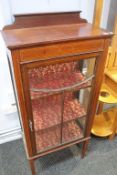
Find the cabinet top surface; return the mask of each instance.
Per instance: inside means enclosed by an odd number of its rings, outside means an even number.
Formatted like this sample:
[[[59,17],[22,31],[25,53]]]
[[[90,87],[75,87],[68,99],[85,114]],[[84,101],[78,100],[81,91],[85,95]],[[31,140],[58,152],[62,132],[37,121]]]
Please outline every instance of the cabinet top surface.
[[[69,13],[65,14],[67,13],[62,13],[62,14],[61,18],[56,15],[54,15],[54,19],[53,20],[51,16],[46,15],[46,17],[41,15],[41,17],[38,15],[30,16],[32,15],[20,16],[16,17],[16,23],[17,24],[6,27],[2,32],[3,37],[8,48],[13,49],[39,45],[52,43],[76,40],[82,40],[100,38],[104,38],[112,36],[112,33],[98,28],[86,22],[86,20],[78,18],[78,13]],[[77,16],[77,20],[75,19]],[[38,20],[42,20],[41,22]]]

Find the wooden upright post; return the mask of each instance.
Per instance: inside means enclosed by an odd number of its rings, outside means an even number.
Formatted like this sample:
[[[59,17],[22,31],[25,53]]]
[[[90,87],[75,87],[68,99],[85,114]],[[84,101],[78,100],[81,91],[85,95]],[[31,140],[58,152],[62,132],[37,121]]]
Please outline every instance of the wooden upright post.
[[[102,14],[103,4],[104,0],[95,0],[95,9],[94,13],[93,24],[98,27],[100,27],[100,23]]]
[[[101,17],[102,16],[103,2],[105,0],[95,0],[95,6],[94,13],[93,17],[94,15],[93,20],[93,25],[97,27],[100,27]],[[93,67],[95,63],[96,62],[92,60],[88,62],[88,66],[89,74],[93,69]]]

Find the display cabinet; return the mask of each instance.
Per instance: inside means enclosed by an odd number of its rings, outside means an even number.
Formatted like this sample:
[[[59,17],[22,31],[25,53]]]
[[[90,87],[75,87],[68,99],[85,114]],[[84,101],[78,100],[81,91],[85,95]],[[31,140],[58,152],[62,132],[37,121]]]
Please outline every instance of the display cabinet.
[[[16,97],[21,121],[24,141],[28,159],[30,163],[32,172],[33,175],[35,175],[34,160],[40,157],[58,150],[64,149],[74,144],[83,143],[82,152],[82,157],[84,157],[90,137],[90,133],[94,116],[95,114],[97,101],[99,93],[108,47],[112,33],[97,28],[86,22],[86,20],[80,18],[80,12],[71,12],[69,13],[59,13],[39,14],[17,15],[15,17],[15,23],[5,27],[2,33],[8,49],[8,59],[11,71],[14,88],[16,92]]]

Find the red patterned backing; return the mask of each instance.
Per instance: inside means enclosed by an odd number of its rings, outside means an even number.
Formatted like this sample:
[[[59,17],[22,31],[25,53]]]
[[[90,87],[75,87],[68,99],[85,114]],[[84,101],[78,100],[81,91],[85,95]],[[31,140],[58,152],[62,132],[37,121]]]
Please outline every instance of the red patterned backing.
[[[57,146],[61,144],[61,136],[60,131],[61,133],[61,128],[60,126],[56,126],[56,127],[49,128],[48,130],[45,130],[38,132],[35,133],[36,139],[36,144],[38,153],[40,151],[46,150],[44,149],[49,149],[49,148]],[[73,122],[65,123],[63,126],[63,128],[62,143],[71,141],[77,139],[79,139],[83,137],[81,130],[75,122],[76,121],[71,121]]]
[[[57,125],[61,123],[62,119],[62,96],[61,94],[57,94],[55,95],[49,96],[41,98],[37,100],[37,99],[32,101],[32,107],[34,122],[35,131],[36,131]],[[86,113],[84,109],[78,101],[78,100],[74,98],[72,93],[67,93],[69,92],[65,93],[64,108],[63,117],[63,121],[66,122],[71,120],[76,119],[85,115],[86,115]]]
[[[76,62],[71,62],[69,63],[64,63],[52,65],[49,65],[44,67],[40,67],[32,69],[29,70],[30,77],[31,79],[35,78],[40,80],[39,81],[45,80],[49,79],[47,80],[53,80],[53,78],[57,78],[58,76],[58,78],[62,77],[64,73],[70,73],[74,72],[76,64]]]
[[[65,87],[75,85],[73,84],[79,83],[85,79],[85,78],[80,71],[76,69],[76,64],[78,63],[70,62],[72,63],[67,63],[52,65],[48,65],[50,66],[36,68],[29,70],[29,79],[30,89],[36,88],[37,89],[45,89],[43,88],[52,89],[57,89]],[[34,99],[39,97],[46,96],[49,94],[47,93],[37,92],[31,91],[31,99]],[[88,86],[90,82],[89,82],[81,85],[76,88],[77,90],[84,87]]]

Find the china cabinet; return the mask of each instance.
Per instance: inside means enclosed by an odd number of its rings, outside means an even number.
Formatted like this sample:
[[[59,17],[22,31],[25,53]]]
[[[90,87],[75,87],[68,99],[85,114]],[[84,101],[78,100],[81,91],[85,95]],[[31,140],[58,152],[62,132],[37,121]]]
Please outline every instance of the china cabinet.
[[[19,15],[15,15],[15,20],[14,24],[5,27],[2,32],[8,51],[8,57],[10,68],[12,73],[12,77],[18,105],[22,127],[25,149],[26,147],[27,157],[31,166],[32,174],[35,175],[34,160],[40,157],[58,150],[64,149],[74,144],[83,143],[82,152],[82,157],[84,157],[90,137],[91,128],[96,109],[97,101],[103,76],[104,65],[110,40],[112,33],[97,28],[90,24],[84,19],[80,19],[80,12],[68,12],[66,13],[31,14]]]

